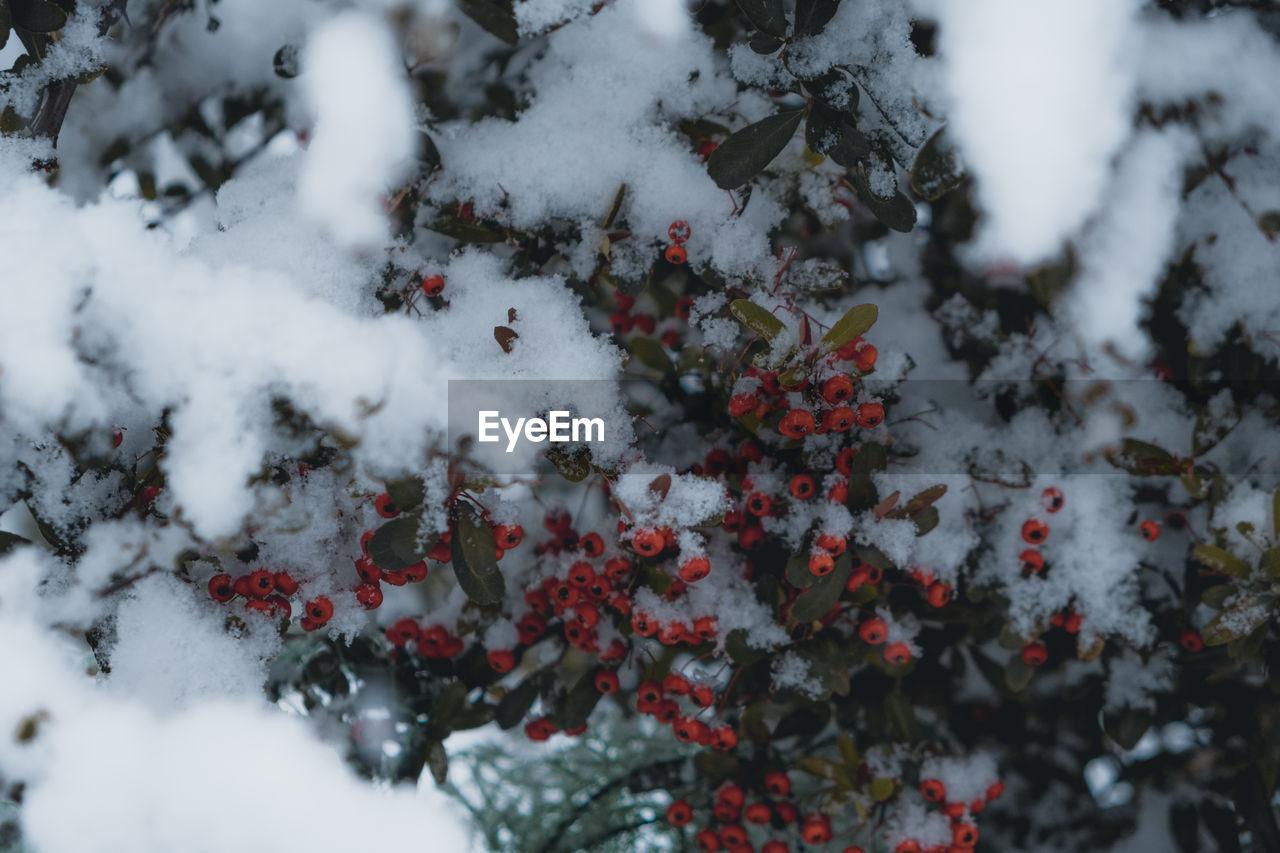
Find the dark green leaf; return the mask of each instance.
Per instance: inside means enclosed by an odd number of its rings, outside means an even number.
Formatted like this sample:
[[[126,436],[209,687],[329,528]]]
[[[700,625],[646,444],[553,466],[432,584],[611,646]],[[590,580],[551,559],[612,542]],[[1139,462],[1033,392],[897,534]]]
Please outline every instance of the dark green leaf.
[[[487,525],[477,519],[470,508],[464,508],[459,514],[457,526],[451,545],[453,566],[460,586],[472,602],[481,605],[501,604],[505,594],[505,580],[498,567],[493,536]]]
[[[399,571],[409,567],[424,559],[433,542],[424,543],[420,546],[418,540],[419,528],[421,520],[420,514],[409,514],[400,516],[382,525],[370,540],[368,548],[369,556],[377,566],[385,570]]]
[[[850,76],[837,69],[833,69],[818,77],[802,80],[802,86],[826,107],[847,112],[850,116],[855,115],[861,92]]]
[[[764,32],[756,31],[748,38],[748,46],[756,53],[762,55],[771,55],[777,52],[784,45],[784,40]]]
[[[1104,715],[1103,722],[1104,729],[1109,737],[1123,749],[1128,750],[1133,748],[1150,728],[1153,718],[1149,712],[1135,709],[1129,709],[1116,714]]]
[[[885,470],[887,466],[887,453],[884,446],[877,443],[867,443],[860,446],[859,450],[852,460],[848,482],[848,507],[855,512],[870,508],[878,503],[878,494],[871,477],[872,472]]]
[[[593,673],[589,672],[581,677],[566,696],[557,715],[557,722],[562,729],[576,728],[586,723],[590,714],[603,695],[595,688]]]
[[[1249,595],[1222,609],[1200,632],[1204,643],[1209,646],[1222,645],[1248,635],[1269,619],[1271,612],[1270,603],[1262,601],[1257,595]]]
[[[548,449],[546,455],[558,472],[566,480],[574,483],[583,481],[592,471],[590,450],[586,448],[579,448],[571,453],[563,447],[558,445]]]
[[[793,109],[767,117],[738,131],[722,143],[710,156],[707,163],[708,173],[715,183],[723,189],[732,189],[741,186],[768,166],[790,141],[805,114],[806,109]]]
[[[771,341],[785,328],[784,324],[766,309],[747,299],[736,299],[730,306],[730,312],[739,322],[761,337]]]
[[[917,727],[915,709],[908,697],[901,693],[891,692],[885,696],[884,707],[884,712],[889,723],[890,730],[896,739],[907,743],[914,742],[916,738]]]
[[[484,29],[504,42],[514,45],[518,40],[518,29],[514,9],[514,0],[458,0],[459,9]]]
[[[725,639],[725,650],[736,665],[748,665],[757,661],[763,656],[764,652],[757,648],[748,645],[747,641],[748,633],[742,629],[735,629],[728,634]]]
[[[0,557],[3,557],[19,546],[26,544],[30,544],[30,540],[16,534],[5,531],[0,531]]]
[[[752,26],[759,30],[778,37],[786,36],[786,18],[783,0],[736,0],[739,7]]]
[[[0,5],[0,49],[4,48],[10,34],[11,26],[11,17],[8,5]]]
[[[928,201],[935,201],[962,184],[965,177],[944,135],[945,128],[936,132],[918,151],[910,171],[910,186],[915,194]]]
[[[851,113],[815,102],[811,108],[806,125],[806,145],[816,153],[830,156],[837,164],[851,168],[869,153],[870,147],[866,138],[857,127]]]
[[[57,5],[47,0],[11,0],[10,6],[13,24],[32,33],[51,33],[61,29],[67,22],[67,13]]]
[[[854,306],[847,311],[828,331],[821,340],[823,353],[833,351],[866,333],[878,319],[878,308],[875,304],[867,303]]]
[[[1020,656],[1014,655],[1007,663],[1004,672],[1004,678],[1005,686],[1012,692],[1020,692],[1028,685],[1036,669],[1025,663]]]
[[[442,158],[436,145],[430,136],[424,132],[418,132],[416,156],[419,161],[425,164],[431,169],[438,168],[442,163]]]
[[[1203,544],[1193,547],[1193,556],[1200,562],[1213,570],[1222,572],[1239,579],[1247,579],[1251,574],[1251,569],[1247,563],[1224,549],[1212,545]]]
[[[1268,579],[1272,581],[1280,581],[1280,547],[1275,547],[1269,549],[1263,553],[1260,559],[1259,566]],[[0,553],[3,553],[3,545],[0,543]]]
[[[630,345],[632,354],[644,365],[661,373],[667,374],[674,373],[674,369],[666,350],[656,339],[642,335],[631,338]]]
[[[386,483],[386,490],[392,501],[402,512],[412,510],[420,506],[425,496],[425,487],[421,478],[409,477]]]
[[[834,569],[825,576],[815,578],[813,583],[800,595],[792,606],[791,615],[792,620],[798,623],[807,623],[825,616],[842,593],[851,572],[851,555],[847,550],[836,560]]]
[[[795,10],[795,32],[797,36],[813,35],[819,33],[833,17],[839,6],[840,0],[797,0]]]
[[[803,548],[791,554],[788,559],[784,571],[784,576],[791,585],[799,589],[806,589],[817,581],[817,577],[810,572],[808,566],[809,556]]]
[[[443,785],[447,782],[448,762],[448,757],[442,742],[435,739],[428,746],[426,763],[437,785]]]
[[[505,730],[513,728],[520,723],[540,694],[545,680],[544,672],[540,671],[527,677],[518,685],[507,693],[499,702],[495,716],[499,726]]]
[[[883,198],[878,196],[872,191],[864,168],[860,166],[853,173],[854,185],[860,198],[877,219],[891,229],[905,233],[913,230],[916,220],[916,212],[914,204],[901,192],[895,191],[891,196]]]
[[[936,528],[940,520],[939,510],[932,505],[911,519],[916,528],[916,536],[923,536]]]

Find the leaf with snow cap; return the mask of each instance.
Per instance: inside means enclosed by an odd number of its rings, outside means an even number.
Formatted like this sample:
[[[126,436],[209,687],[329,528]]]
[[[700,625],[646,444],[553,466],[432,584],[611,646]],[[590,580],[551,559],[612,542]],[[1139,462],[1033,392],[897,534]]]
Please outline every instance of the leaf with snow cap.
[[[914,203],[901,192],[896,189],[896,180],[894,193],[882,197],[872,190],[864,165],[859,165],[852,173],[854,186],[861,200],[878,220],[891,229],[905,233],[912,231],[915,225],[917,216]]]
[[[945,128],[933,134],[918,151],[911,168],[910,183],[913,192],[927,201],[935,201],[955,189],[963,183],[965,176],[944,134]]]
[[[806,109],[798,108],[771,115],[736,132],[716,148],[707,161],[708,174],[719,187],[727,190],[741,186],[767,167],[788,144],[806,113]]]
[[[748,299],[739,299],[733,301],[729,306],[730,312],[740,323],[767,340],[772,341],[785,327],[783,323],[769,311]]]
[[[1224,549],[1212,545],[1203,544],[1193,547],[1193,555],[1199,562],[1216,571],[1222,572],[1239,579],[1248,579],[1251,574],[1251,569],[1247,563]]]
[[[1257,595],[1249,595],[1239,599],[1219,612],[1201,631],[1201,636],[1205,644],[1209,646],[1223,645],[1251,633],[1270,618],[1272,610],[1272,603],[1269,598]]]

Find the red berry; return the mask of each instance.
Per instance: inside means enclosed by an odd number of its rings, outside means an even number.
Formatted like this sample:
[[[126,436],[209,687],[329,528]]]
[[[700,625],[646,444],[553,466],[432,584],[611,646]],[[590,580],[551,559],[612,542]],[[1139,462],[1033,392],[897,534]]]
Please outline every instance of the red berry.
[[[334,612],[334,607],[330,600],[325,596],[321,595],[314,598],[305,605],[306,614],[320,627],[327,623],[332,617]]]
[[[821,395],[824,400],[833,405],[839,405],[852,398],[855,389],[852,380],[846,375],[836,375],[829,378],[823,383]]]
[[[264,569],[259,569],[250,573],[248,582],[250,591],[253,596],[257,598],[264,598],[275,590],[275,582],[274,575],[270,572]]]
[[[878,355],[878,351],[875,346],[858,339],[857,346],[855,347],[852,359],[856,368],[862,372],[867,372],[873,369],[876,363]]]
[[[869,402],[860,404],[857,408],[855,418],[858,425],[864,428],[874,428],[884,421],[884,407],[879,403]]]
[[[738,740],[736,732],[731,726],[719,726],[712,730],[711,737],[711,742],[714,749],[725,751],[731,750],[736,747]]]
[[[661,553],[665,545],[664,537],[657,530],[650,528],[643,528],[635,531],[632,536],[632,547],[643,556],[651,557]]]
[[[1038,519],[1029,519],[1021,526],[1021,534],[1023,539],[1030,544],[1037,545],[1044,542],[1049,534],[1049,529],[1048,525]]]
[[[858,452],[857,448],[849,447],[845,447],[838,454],[836,460],[836,468],[838,472],[847,477],[851,474],[852,461]]]
[[[859,628],[859,634],[862,640],[871,645],[878,645],[885,642],[888,631],[886,623],[881,619],[876,616],[863,622]]]
[[[668,232],[669,239],[674,243],[678,244],[686,242],[689,238],[691,233],[691,229],[687,221],[681,220],[675,220],[670,224]]]
[[[954,824],[952,829],[953,833],[953,843],[958,846],[965,848],[971,848],[976,845],[978,838],[978,831],[972,824],[965,822]]]
[[[921,847],[919,841],[909,838],[898,843],[894,849],[894,853],[921,853]]]
[[[1002,781],[997,780],[988,787],[985,793],[985,800],[992,801],[999,798],[1005,792],[1005,785]]]
[[[727,847],[736,848],[743,846],[747,843],[748,837],[746,830],[742,826],[731,823],[722,828],[720,834],[720,839]]]
[[[834,569],[834,561],[831,555],[825,552],[820,551],[812,554],[809,559],[808,566],[810,573],[819,577],[827,575]]]
[[[1020,654],[1022,661],[1029,666],[1036,667],[1040,666],[1046,662],[1048,658],[1048,653],[1046,648],[1042,643],[1034,642],[1025,646],[1022,650]]]
[[[1141,523],[1139,530],[1143,539],[1150,542],[1156,541],[1158,539],[1160,532],[1159,524],[1154,521],[1148,520]]]
[[[757,517],[762,517],[768,515],[772,507],[771,499],[768,495],[761,492],[753,492],[747,496],[746,504],[746,508],[749,513]]]
[[[793,409],[786,414],[779,423],[778,430],[783,436],[793,439],[799,439],[813,432],[816,425],[814,417],[810,412],[802,409]]]
[[[208,583],[208,590],[211,597],[216,601],[222,603],[226,603],[235,597],[234,582],[230,575],[224,573],[213,576]]]
[[[421,632],[420,627],[412,618],[405,618],[396,622],[386,630],[387,639],[393,645],[401,648],[417,640]]]
[[[789,778],[785,773],[776,771],[766,774],[764,780],[765,788],[772,796],[780,798],[789,796],[791,789],[791,783]]]
[[[631,331],[633,325],[633,321],[630,315],[623,311],[617,311],[610,315],[610,327],[613,332],[620,335],[624,335]]]
[[[1082,621],[1082,615],[1076,612],[1072,612],[1064,618],[1063,628],[1069,633],[1075,634],[1079,631]]]
[[[926,594],[926,598],[929,604],[936,608],[942,607],[950,600],[952,591],[950,585],[935,581],[929,585]]]
[[[789,853],[790,849],[788,845],[782,841],[774,839],[766,842],[761,848],[761,853]],[[767,811],[768,807],[763,804],[755,804],[763,806]]]
[[[922,796],[927,800],[931,802],[943,802],[946,798],[946,789],[944,784],[939,780],[935,778],[928,778],[921,781],[919,788]]]
[[[728,410],[732,417],[739,418],[746,416],[756,409],[759,401],[755,394],[751,393],[741,393],[732,396],[729,401]]]
[[[822,424],[822,430],[828,432],[844,432],[851,428],[857,420],[857,416],[853,410],[846,406],[839,406],[825,413]]]
[[[1019,556],[1021,567],[1023,571],[1033,573],[1038,572],[1044,567],[1044,560],[1042,555],[1037,551],[1033,549],[1024,549]]]
[[[1204,647],[1203,640],[1197,632],[1189,629],[1184,629],[1181,633],[1179,640],[1180,644],[1184,650],[1190,653],[1196,653],[1202,651]]]
[[[765,537],[763,529],[758,526],[745,526],[738,532],[738,544],[743,550],[752,551],[756,550],[763,546]]]
[[[1041,498],[1042,504],[1047,512],[1052,513],[1056,513],[1062,508],[1064,501],[1064,496],[1061,490],[1055,487],[1048,487],[1042,493]]]
[[[391,518],[399,515],[400,511],[393,502],[389,494],[381,493],[375,499],[375,509],[378,514],[385,518]]]
[[[668,262],[675,265],[685,264],[687,257],[687,252],[683,246],[676,244],[668,247],[665,252],[665,257]]]
[[[604,544],[603,539],[599,533],[592,532],[583,537],[579,541],[579,548],[589,557],[597,557],[602,555],[604,550]]]
[[[434,297],[440,295],[445,286],[445,281],[443,275],[435,274],[424,277],[421,286],[422,291],[429,297]]]
[[[730,783],[721,787],[717,793],[717,801],[727,803],[736,808],[741,808],[745,802],[745,792],[740,786]]]
[[[276,591],[285,596],[291,596],[297,592],[299,588],[299,584],[295,581],[287,571],[280,570],[274,574],[275,586]]]
[[[678,800],[670,804],[666,812],[666,819],[672,825],[678,827],[683,827],[692,821],[693,814],[691,806],[686,801]]]
[[[597,690],[602,694],[608,695],[617,692],[619,688],[619,679],[615,670],[602,670],[595,675],[594,683]]]
[[[703,684],[699,684],[691,686],[690,695],[691,701],[696,705],[703,708],[709,707],[714,703],[715,697],[714,692],[710,686]]]
[[[516,547],[521,543],[524,533],[523,528],[518,524],[500,524],[494,530],[494,540],[496,546],[505,550],[509,550]]]
[[[831,840],[832,832],[829,819],[823,815],[815,814],[806,817],[801,829],[801,835],[805,843],[813,845],[824,844]]]
[[[511,671],[515,665],[515,656],[510,650],[502,649],[495,649],[489,651],[486,656],[486,660],[491,669],[501,674],[504,674]]]
[[[790,494],[797,499],[804,500],[813,496],[816,491],[816,484],[814,479],[810,474],[802,473],[794,476],[790,482],[789,487]]]
[[[362,556],[355,561],[355,566],[357,573],[364,582],[369,583],[377,582],[381,578],[382,570],[378,567],[366,556]]]
[[[580,603],[574,609],[574,618],[576,622],[584,628],[589,630],[595,627],[600,621],[600,614],[595,605],[588,603]]]
[[[839,556],[845,551],[847,544],[845,537],[825,533],[818,536],[815,541],[815,545],[819,548],[835,556]]]
[[[883,654],[886,661],[891,664],[896,665],[900,665],[908,663],[912,658],[912,653],[906,643],[902,642],[896,642],[888,645],[885,649]]]
[[[526,736],[533,741],[544,741],[548,739],[553,732],[553,728],[549,722],[543,718],[538,718],[527,723],[525,727]]]
[[[379,585],[375,583],[362,583],[355,588],[354,592],[356,600],[367,610],[377,609],[383,603],[383,594]]]
[[[717,853],[721,847],[719,839],[715,831],[709,828],[704,828],[697,833],[695,837],[695,844],[701,853]]]
[[[646,313],[638,313],[633,316],[633,326],[642,333],[650,336],[656,330],[656,321],[653,315]]]
[[[679,575],[681,579],[688,583],[694,583],[706,577],[710,572],[710,564],[708,558],[701,556],[689,558],[682,563],[679,568]]]

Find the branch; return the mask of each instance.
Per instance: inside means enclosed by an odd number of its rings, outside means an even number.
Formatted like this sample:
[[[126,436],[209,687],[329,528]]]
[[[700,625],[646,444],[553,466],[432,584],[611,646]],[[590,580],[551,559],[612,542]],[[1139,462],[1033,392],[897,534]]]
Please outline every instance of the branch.
[[[77,84],[74,78],[69,77],[52,81],[45,90],[45,97],[31,125],[34,136],[48,138],[52,146],[56,148],[58,137]],[[101,9],[98,24],[98,35],[103,38],[112,26],[123,16],[127,0],[109,0]]]

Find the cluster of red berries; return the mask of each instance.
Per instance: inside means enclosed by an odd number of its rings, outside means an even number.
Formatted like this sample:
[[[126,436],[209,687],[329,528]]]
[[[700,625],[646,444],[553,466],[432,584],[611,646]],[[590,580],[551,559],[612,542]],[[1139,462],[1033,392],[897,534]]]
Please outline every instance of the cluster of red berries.
[[[687,259],[687,251],[683,245],[689,238],[691,234],[691,228],[685,220],[675,220],[669,225],[668,234],[671,243],[665,250],[665,257],[668,262],[677,265],[684,264]]]
[[[633,312],[636,302],[635,298],[619,291],[614,293],[614,299],[617,309],[610,317],[610,327],[615,334],[626,335],[634,329],[646,335],[653,334],[657,326],[657,320],[653,314],[642,312]],[[678,343],[678,333],[675,334]]]
[[[856,425],[870,430],[883,422],[885,414],[882,403],[867,400],[854,406],[847,405],[855,396],[860,375],[839,370],[839,362],[852,361],[859,374],[873,370],[877,357],[877,349],[859,337],[831,353],[824,366],[828,374],[820,383],[804,378],[792,385],[782,384],[778,373],[751,366],[745,370],[739,384],[754,386],[731,395],[728,406],[730,415],[738,419],[753,415],[763,423],[774,412],[782,412],[776,424],[777,431],[788,439],[799,439],[812,433],[844,432]],[[804,393],[808,405],[794,407],[790,395]]]
[[[986,804],[998,798],[1003,794],[1005,785],[998,780],[990,785],[982,796],[967,802],[949,799],[946,787],[940,779],[927,778],[920,781],[919,790],[924,799],[940,806],[944,815],[951,819],[952,838],[950,844],[923,846],[920,841],[910,838],[900,840],[894,847],[894,853],[971,853],[978,840],[978,831],[972,822],[966,819],[967,815],[975,815],[982,812]]]
[[[711,725],[695,716],[713,706],[717,693],[707,684],[694,684],[682,673],[674,672],[665,676],[662,681],[648,680],[638,685],[636,707],[639,713],[651,715],[660,722],[671,726],[676,738],[685,743],[694,743],[720,750],[733,750],[739,741],[736,730],[728,724]],[[609,672],[613,679],[601,678],[606,672],[597,676],[597,687],[606,693],[616,690],[616,674]],[[680,698],[686,698],[700,711],[682,715],[679,703]]]
[[[209,580],[207,587],[210,596],[219,603],[228,603],[238,597],[245,599],[244,607],[246,611],[277,618],[291,618],[292,606],[289,599],[299,591],[300,586],[286,570],[273,572],[260,568],[235,577],[225,573],[218,574]],[[306,602],[300,624],[307,631],[317,630],[327,624],[333,615],[334,605],[325,595],[318,595]]]
[[[824,814],[816,812],[803,816],[793,798],[790,778],[783,771],[773,771],[765,775],[764,784],[766,795],[748,804],[746,789],[730,781],[718,789],[711,813],[718,827],[707,826],[698,830],[693,839],[697,848],[705,853],[723,850],[733,853],[752,849],[746,824],[762,827],[770,825],[783,828],[799,824],[799,834],[804,844],[816,846],[828,843],[834,835],[830,819]],[[682,828],[693,823],[694,809],[686,800],[676,800],[666,810],[666,819],[671,825]],[[771,839],[760,847],[761,853],[788,853],[791,848],[786,841]]]

